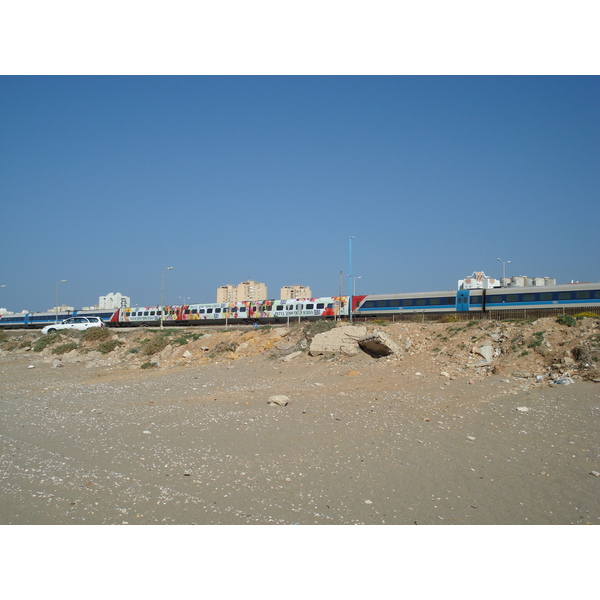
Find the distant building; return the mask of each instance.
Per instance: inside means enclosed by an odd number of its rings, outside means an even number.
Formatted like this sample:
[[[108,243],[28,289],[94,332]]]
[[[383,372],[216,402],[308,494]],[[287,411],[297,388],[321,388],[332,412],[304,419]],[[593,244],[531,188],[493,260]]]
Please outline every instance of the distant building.
[[[543,286],[556,285],[556,279],[552,278],[544,277],[531,278],[526,276],[518,276],[502,278],[499,280],[486,276],[484,272],[474,272],[471,276],[467,277],[463,280],[458,280],[458,290],[475,289],[489,289],[501,287],[518,287]]]
[[[307,286],[297,285],[290,286],[285,286],[281,288],[280,293],[280,299],[312,298],[312,293],[311,288]]]
[[[267,286],[263,283],[257,282],[252,280],[248,280],[236,286],[229,284],[222,286],[217,289],[217,302],[221,302],[225,303],[239,301],[254,301],[267,299]]]
[[[540,277],[535,277],[533,278],[525,276],[514,276],[512,277],[501,278],[501,283],[502,287],[529,287],[531,286],[536,287],[541,286],[556,285],[556,278]]]
[[[131,306],[131,302],[129,297],[125,296],[120,293],[108,293],[107,295],[99,297],[99,301],[98,306],[99,309],[110,309],[127,308]]]
[[[63,305],[57,307],[57,306],[51,308],[46,312],[66,312],[73,311],[74,307],[63,304]]]

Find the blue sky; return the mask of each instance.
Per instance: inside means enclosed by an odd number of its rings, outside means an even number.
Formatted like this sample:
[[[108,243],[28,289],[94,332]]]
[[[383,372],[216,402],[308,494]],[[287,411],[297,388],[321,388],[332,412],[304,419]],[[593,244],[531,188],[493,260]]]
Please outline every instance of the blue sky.
[[[598,224],[600,220],[600,79],[596,76],[358,76],[22,77],[0,76],[0,160],[1,236],[0,305],[14,311],[47,309],[54,305],[57,280],[61,280],[59,301],[77,307],[98,303],[98,296],[117,291],[131,297],[133,305],[156,305],[160,300],[162,268],[175,267],[165,274],[165,302],[214,302],[218,286],[253,279],[267,284],[270,297],[277,297],[281,285],[308,284],[315,295],[337,295],[341,273],[348,294],[349,236],[353,239],[353,270],[358,294],[455,289],[458,280],[478,269],[498,278],[503,272],[499,257],[508,262],[507,275],[554,276],[559,282],[600,280]]]

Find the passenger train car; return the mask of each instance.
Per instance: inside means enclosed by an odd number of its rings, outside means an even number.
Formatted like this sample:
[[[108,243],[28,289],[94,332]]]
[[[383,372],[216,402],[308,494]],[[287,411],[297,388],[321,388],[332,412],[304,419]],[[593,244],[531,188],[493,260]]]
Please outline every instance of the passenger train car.
[[[158,324],[162,321],[167,324],[187,324],[185,325],[286,322],[289,320],[331,318],[337,316],[348,317],[348,297],[324,297],[319,298],[284,300],[245,301],[227,303],[195,304],[164,307],[164,312],[158,307],[145,307],[123,308],[116,311],[109,320],[108,325],[127,326]]]
[[[83,310],[57,313],[59,321],[74,316],[99,316],[107,326],[146,326],[159,325],[161,321],[168,325],[196,325],[248,323],[287,323],[295,321],[340,318],[345,319],[350,317],[350,299],[352,303],[352,318],[371,318],[375,317],[392,318],[397,315],[421,314],[488,313],[496,315],[516,309],[522,310],[567,308],[582,311],[600,312],[600,283],[587,283],[550,286],[516,287],[481,289],[465,289],[435,292],[383,294],[376,295],[328,297],[287,300],[274,300],[165,306],[163,312],[159,306],[126,308],[115,310]],[[0,316],[0,328],[39,328],[57,321],[57,314],[53,312],[12,314]]]
[[[600,283],[593,284],[574,284],[550,286],[479,289],[463,289],[456,291],[451,291],[405,294],[369,295],[362,298],[353,312],[354,317],[390,316],[411,313],[439,314],[450,313],[505,311],[517,309],[556,309],[564,307],[595,310],[600,309]]]
[[[0,317],[0,329],[21,328],[42,328],[47,325],[62,321],[69,318],[77,316],[82,316],[86,317],[91,316],[99,317],[104,323],[108,324],[114,313],[114,310],[99,309],[97,310],[81,310],[50,312],[52,311],[44,312],[21,313],[2,315]]]

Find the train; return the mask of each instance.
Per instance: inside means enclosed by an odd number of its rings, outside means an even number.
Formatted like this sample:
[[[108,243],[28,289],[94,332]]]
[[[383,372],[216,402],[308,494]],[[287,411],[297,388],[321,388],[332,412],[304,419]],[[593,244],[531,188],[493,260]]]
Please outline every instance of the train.
[[[432,292],[305,298],[286,300],[282,299],[238,302],[121,308],[114,310],[86,310],[12,314],[0,315],[0,329],[19,328],[38,328],[74,316],[98,316],[107,326],[124,327],[170,325],[214,325],[291,323],[303,320],[336,319],[366,319],[378,318],[393,319],[397,316],[418,314],[439,316],[470,313],[489,313],[497,316],[518,309],[525,311],[570,309],[585,312],[600,311],[600,282],[532,287],[494,287],[487,289],[466,289]]]

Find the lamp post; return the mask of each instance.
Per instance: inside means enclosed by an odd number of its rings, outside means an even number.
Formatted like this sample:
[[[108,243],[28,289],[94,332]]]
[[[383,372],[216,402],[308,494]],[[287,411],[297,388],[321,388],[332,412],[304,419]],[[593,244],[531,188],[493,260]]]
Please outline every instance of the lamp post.
[[[352,241],[354,238],[354,236],[349,236],[349,276],[352,283],[353,281],[352,257]],[[352,311],[353,299],[352,288],[350,291],[349,306],[349,319],[351,323],[353,319]]]
[[[164,310],[164,274],[166,270],[171,270],[174,268],[172,267],[169,267],[162,269],[162,274],[161,293],[161,297],[160,316],[161,314],[160,323],[160,328],[162,329],[164,328],[163,324]]]
[[[58,287],[60,283],[63,283],[67,281],[65,280],[61,280],[56,282],[56,296],[55,315],[55,323],[58,323]]]
[[[503,263],[503,279],[506,279],[506,264],[510,263],[512,261],[502,261],[499,257],[497,260]]]
[[[361,276],[356,276],[358,277],[353,277],[353,296],[356,296],[356,280],[362,278]]]

